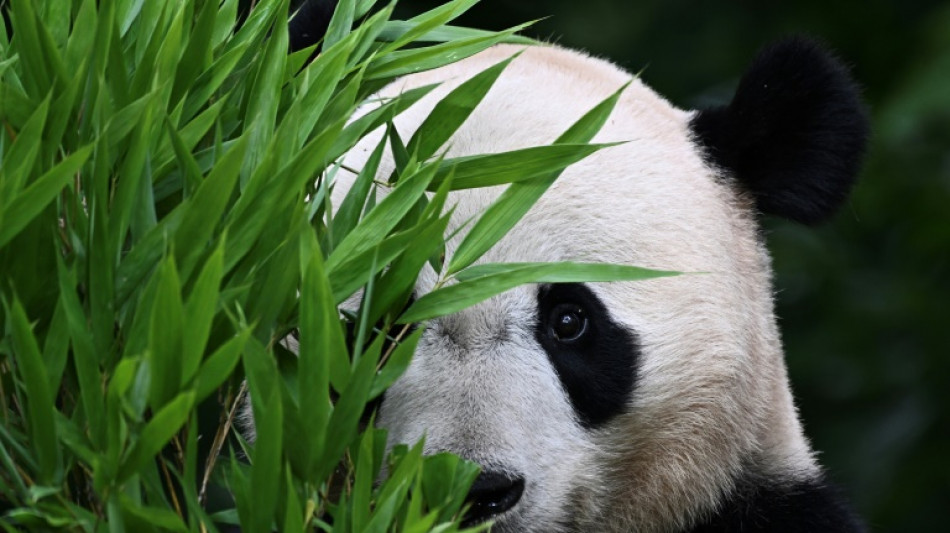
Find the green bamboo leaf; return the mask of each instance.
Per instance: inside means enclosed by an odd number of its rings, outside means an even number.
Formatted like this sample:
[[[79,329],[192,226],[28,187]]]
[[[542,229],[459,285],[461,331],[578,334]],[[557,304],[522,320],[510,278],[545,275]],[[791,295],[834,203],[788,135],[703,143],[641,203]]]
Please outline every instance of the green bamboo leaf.
[[[369,321],[374,323],[387,312],[396,309],[396,305],[402,305],[408,297],[412,294],[418,274],[422,268],[431,257],[444,247],[443,236],[452,215],[447,215],[421,224],[417,231],[411,232],[412,241],[404,252],[394,261],[383,276],[375,293],[369,313]]]
[[[21,59],[20,63],[23,67],[22,81],[28,93],[35,95],[48,94],[52,82],[53,70],[50,59],[46,56],[39,33],[36,14],[33,9],[33,2],[17,2],[11,4],[8,11],[13,32],[16,36],[16,42],[17,52]]]
[[[413,73],[432,69],[468,57],[484,50],[502,41],[507,37],[530,25],[525,23],[496,34],[447,43],[438,44],[422,48],[396,51],[378,58],[371,63],[366,74],[366,80],[388,79]]]
[[[49,380],[49,391],[55,391],[59,390],[63,373],[65,369],[67,361],[69,342],[68,317],[62,301],[58,301],[55,308],[43,348],[43,358]]]
[[[16,128],[26,123],[38,106],[41,100],[32,98],[24,92],[23,88],[12,84],[0,81],[0,117],[9,122],[12,127]],[[15,61],[19,62],[19,57],[15,57]],[[6,75],[12,77],[11,72]]]
[[[430,185],[430,190],[438,187],[449,173],[453,174],[453,190],[486,187],[524,181],[558,172],[602,149],[615,146],[621,143],[605,143],[603,144],[556,144],[533,147],[494,154],[460,157],[443,160],[435,177]]]
[[[390,142],[390,149],[395,167],[393,172],[393,176],[390,180],[391,183],[396,183],[401,175],[408,172],[410,166],[416,164],[418,159],[409,153],[397,130],[391,121],[387,126],[386,136]]]
[[[462,15],[475,5],[479,0],[453,0],[410,19],[404,23],[405,32],[391,40],[391,44],[383,49],[383,53],[395,50],[413,42],[418,42],[422,36],[437,28],[446,24]]]
[[[365,65],[364,61],[370,51],[378,48],[378,37],[391,17],[395,9],[397,0],[390,0],[388,4],[383,7],[363,22],[362,21],[353,32],[357,45],[350,57],[349,68],[361,68],[357,65]],[[361,8],[357,6],[357,13]]]
[[[57,147],[62,142],[64,136],[70,127],[76,128],[76,123],[81,115],[79,108],[80,102],[79,96],[84,88],[84,81],[88,77],[89,57],[84,57],[78,62],[78,66],[72,79],[67,85],[64,91],[53,102],[51,107],[47,133],[44,137],[48,147]]]
[[[242,525],[252,532],[270,532],[280,487],[282,448],[283,405],[281,400],[279,374],[273,357],[255,340],[251,337],[244,352],[244,362],[250,388],[257,438],[251,455],[252,463],[250,486],[254,488],[254,502],[250,509],[249,519],[241,518]]]
[[[283,150],[282,159],[287,158],[295,152],[307,139],[323,114],[327,104],[344,75],[347,60],[356,42],[353,34],[324,52],[307,66],[297,77],[303,81],[298,95],[287,111],[275,135],[277,147]]]
[[[312,255],[303,276],[300,298],[300,317],[299,378],[302,384],[300,391],[300,405],[307,414],[307,423],[303,430],[309,451],[306,463],[308,473],[313,474],[313,461],[320,459],[324,445],[325,432],[332,408],[328,394],[330,382],[336,390],[345,390],[349,377],[349,363],[344,331],[341,326],[339,315],[323,265],[322,253],[317,249]],[[312,245],[316,247],[315,237],[310,232],[301,237],[310,240]]]
[[[426,160],[431,156],[454,134],[484,97],[505,68],[520,54],[520,52],[484,70],[460,85],[439,101],[413,135],[407,146],[408,153],[414,154],[420,160]]]
[[[394,496],[404,495],[409,485],[410,481],[420,469],[423,459],[422,452],[424,444],[423,440],[421,440],[400,457],[390,472],[388,482],[383,486],[378,495],[377,500],[381,502],[385,502]]]
[[[184,323],[182,353],[182,385],[191,380],[199,368],[210,333],[212,324],[218,304],[220,286],[223,275],[223,257],[226,238],[222,237],[217,247],[206,261],[193,286],[184,308]]]
[[[430,292],[419,299],[399,318],[398,323],[410,323],[451,314],[525,283],[555,283],[633,281],[676,275],[676,272],[658,271],[631,266],[597,263],[560,262],[556,263],[520,263],[483,265],[469,268],[465,274],[458,273],[459,282]]]
[[[141,196],[150,194],[151,184],[150,179],[149,151],[153,140],[153,125],[155,116],[159,114],[160,100],[154,97],[146,99],[146,105],[137,118],[137,126],[119,169],[119,174],[123,178],[117,181],[109,221],[113,249],[120,249],[127,236],[128,229],[133,217],[154,213],[154,205],[143,206]],[[137,206],[145,208],[136,211]],[[143,226],[149,223],[143,222]]]
[[[190,198],[198,187],[202,181],[202,171],[194,156],[172,124],[170,120],[166,117],[165,128],[176,158],[180,171],[182,183],[182,193],[184,198]]]
[[[140,122],[145,111],[157,100],[159,95],[158,91],[152,91],[126,105],[111,114],[103,133],[106,137],[108,141],[108,145],[111,150],[117,149],[121,143],[125,141],[127,136],[137,127],[140,127]]]
[[[211,60],[211,40],[209,36],[214,32],[214,26],[218,13],[219,2],[204,2],[194,23],[188,32],[189,39],[184,51],[181,56],[181,61],[178,62],[172,90],[170,104],[176,105],[200,73],[204,71]]]
[[[352,531],[365,531],[365,527],[372,514],[371,501],[371,495],[376,472],[373,466],[373,455],[374,447],[373,440],[375,432],[371,429],[364,432],[360,441],[356,458],[352,498],[350,508],[352,519]]]
[[[151,383],[149,393],[149,402],[153,409],[159,409],[179,391],[182,380],[182,356],[183,348],[184,308],[181,298],[181,286],[174,260],[169,257],[162,264],[157,272],[157,286],[152,304],[149,334],[149,346],[148,359],[151,375]]]
[[[233,72],[247,51],[248,45],[237,47],[217,57],[208,69],[199,75],[188,91],[183,108],[182,116],[187,120],[196,115],[208,102]]]
[[[12,342],[15,362],[24,385],[29,421],[30,441],[35,451],[39,466],[39,481],[45,484],[58,484],[62,475],[62,458],[60,453],[55,420],[55,410],[52,393],[49,388],[49,377],[38,346],[25,312],[19,300],[15,298],[11,306],[4,303],[8,320],[7,330],[12,333]]]
[[[130,518],[135,518],[141,521],[141,523],[164,531],[187,532],[188,528],[184,523],[179,515],[172,509],[153,506],[147,506],[138,501],[135,501],[123,493],[120,497],[121,505],[124,511],[130,515]]]
[[[304,513],[297,490],[294,483],[294,478],[289,467],[285,468],[285,475],[284,494],[286,494],[285,500],[283,520],[281,524],[281,531],[298,532],[309,531],[304,524]]]
[[[70,33],[64,55],[65,65],[77,65],[91,56],[96,34],[98,32],[95,0],[83,0],[73,21],[73,28],[83,28],[83,31],[74,31]]]
[[[387,123],[414,104],[440,84],[432,84],[406,91],[346,125],[342,132],[335,141],[328,155],[330,160],[334,160],[347,152],[366,134]]]
[[[141,12],[145,0],[128,0],[121,2],[117,2],[116,17],[120,24],[119,28],[122,35],[125,35]]]
[[[187,203],[182,205],[183,210],[180,224],[174,233],[175,250],[180,259],[183,274],[188,276],[197,257],[205,248],[218,225],[227,206],[238,177],[249,142],[249,136],[243,135],[221,158]]]
[[[215,26],[211,36],[211,45],[212,49],[217,49],[232,33],[235,29],[239,2],[239,0],[225,0],[220,7],[218,14],[215,21]]]
[[[333,470],[348,445],[356,434],[362,413],[369,398],[377,363],[378,363],[385,336],[379,335],[362,355],[356,365],[346,387],[341,393],[328,422],[323,453],[316,465],[317,471],[316,479],[322,479]]]
[[[370,399],[377,397],[390,387],[405,371],[408,367],[410,363],[416,347],[424,329],[418,328],[408,337],[400,342],[382,368],[377,374],[374,380],[369,396]]]
[[[444,42],[486,37],[495,33],[490,31],[449,25],[443,25],[435,28],[414,38],[414,42]],[[395,41],[403,37],[407,32],[416,27],[411,21],[392,20],[387,22],[379,35],[379,41],[390,42]],[[543,44],[539,41],[528,37],[517,35],[511,35],[501,42],[512,44],[531,45]]]
[[[176,396],[163,407],[158,412],[145,426],[139,434],[138,438],[128,451],[118,471],[116,481],[120,483],[141,470],[147,462],[154,458],[188,420],[195,402],[195,392],[187,391]]]
[[[364,285],[390,262],[418,242],[421,227],[414,227],[409,230],[397,233],[384,239],[374,247],[368,248],[361,248],[360,252],[345,258],[342,263],[334,268],[329,275],[335,302],[342,302]]]
[[[287,58],[288,39],[286,0],[281,0],[283,8],[278,12],[272,33],[269,37],[259,69],[248,96],[247,111],[244,118],[249,130],[250,141],[242,172],[242,186],[253,170],[264,158],[273,137],[281,93],[281,86]]]
[[[325,35],[322,50],[327,51],[335,44],[342,40],[346,35],[350,33],[353,23],[355,14],[356,0],[341,0],[338,1]]]
[[[38,178],[18,195],[14,198],[10,198],[2,210],[3,215],[0,221],[0,247],[4,246],[14,237],[49,204],[82,166],[92,151],[92,144],[75,151]]]
[[[37,156],[42,145],[41,139],[45,127],[50,106],[50,98],[46,97],[32,114],[9,147],[2,152],[3,158],[0,167],[0,190],[3,200],[14,198],[22,189],[35,165]]]
[[[200,368],[195,377],[194,387],[196,396],[196,402],[200,403],[225,382],[231,375],[239,360],[251,333],[250,329],[246,329],[227,341],[211,354]]]
[[[253,317],[259,334],[273,334],[275,327],[284,322],[280,317],[287,317],[295,303],[295,295],[298,287],[299,249],[298,245],[300,232],[309,230],[304,221],[301,201],[295,206],[281,215],[277,220],[271,219],[265,234],[261,238],[258,251],[268,256],[266,260],[258,259],[255,269],[254,280],[246,305],[246,312]]]
[[[376,243],[393,229],[424,193],[426,188],[433,178],[437,167],[437,162],[422,167],[419,171],[402,179],[392,192],[383,199],[337,247],[327,260],[327,270],[331,273],[348,258],[355,256],[365,251]]]
[[[77,293],[76,271],[67,269],[61,258],[57,258],[58,276],[60,291],[60,301],[66,314],[73,353],[72,359],[78,382],[82,407],[89,426],[90,439],[96,446],[103,445],[104,425],[101,415],[105,410],[101,384],[102,377],[99,367],[99,359],[95,348],[92,334],[88,327],[85,315]]]
[[[369,157],[348,191],[332,219],[331,235],[333,244],[343,240],[354,228],[365,205],[369,192],[373,185],[386,145],[387,139],[383,137]]]
[[[503,237],[524,215],[553,183],[560,176],[561,172],[555,172],[545,176],[541,176],[531,180],[513,183],[489,206],[462,241],[451,259],[447,270],[448,274],[452,274],[470,265]],[[623,90],[628,86],[628,82],[584,115],[556,140],[554,144],[588,143],[601,128],[613,110]]]

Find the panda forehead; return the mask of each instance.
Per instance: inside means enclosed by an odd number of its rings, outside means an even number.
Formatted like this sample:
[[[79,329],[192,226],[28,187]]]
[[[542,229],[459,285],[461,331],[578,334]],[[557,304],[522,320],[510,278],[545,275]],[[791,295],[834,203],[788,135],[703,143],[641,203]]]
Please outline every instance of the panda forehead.
[[[482,262],[547,261],[575,260],[615,262],[675,270],[721,270],[728,250],[734,249],[735,229],[749,224],[736,219],[735,196],[707,165],[690,135],[689,120],[694,114],[676,109],[641,82],[610,63],[557,47],[500,45],[455,64],[432,71],[407,76],[384,89],[380,95],[388,97],[419,86],[442,82],[436,90],[394,119],[402,138],[409,138],[440,99],[465,80],[488,67],[521,52],[500,77],[484,99],[447,144],[447,157],[508,151],[551,143],[580,117],[625,84],[629,83],[614,111],[592,142],[621,144],[604,149],[567,168],[522,220],[483,258]],[[447,202],[454,207],[450,232],[479,218],[505,187],[454,191]],[[384,132],[378,131],[348,154],[346,165],[359,169]],[[334,203],[338,205],[352,176],[344,175],[334,191]],[[386,176],[393,170],[392,157],[385,155],[379,175]],[[446,254],[449,258],[466,232],[462,231],[447,245]],[[420,279],[421,294],[427,282]]]
[[[389,89],[392,93],[433,82],[445,81],[433,94],[395,120],[403,136],[410,135],[442,96],[473,74],[521,51],[448,145],[448,157],[507,151],[550,143],[584,114],[628,82],[617,107],[592,142],[621,144],[604,149],[567,168],[495,252],[499,260],[556,260],[573,259],[624,260],[631,258],[614,252],[619,241],[650,237],[644,233],[664,232],[656,238],[679,238],[687,230],[695,237],[708,230],[722,232],[724,228],[709,227],[727,222],[723,212],[728,211],[732,193],[717,181],[692,139],[688,124],[693,113],[678,110],[640,81],[610,63],[556,47],[518,47],[504,44],[442,70],[413,76]],[[454,226],[479,216],[503,189],[499,187],[482,190],[456,191],[449,202],[455,206]],[[659,221],[678,221],[660,228]]]

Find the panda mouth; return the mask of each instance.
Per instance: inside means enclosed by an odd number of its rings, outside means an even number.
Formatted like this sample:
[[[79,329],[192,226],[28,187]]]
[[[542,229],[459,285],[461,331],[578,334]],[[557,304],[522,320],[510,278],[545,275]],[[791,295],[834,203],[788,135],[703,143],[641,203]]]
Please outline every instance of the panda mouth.
[[[486,521],[510,510],[519,502],[524,492],[525,482],[523,477],[513,476],[503,473],[484,471],[478,477],[470,490],[466,500],[469,506],[462,523],[463,527],[470,527]]]

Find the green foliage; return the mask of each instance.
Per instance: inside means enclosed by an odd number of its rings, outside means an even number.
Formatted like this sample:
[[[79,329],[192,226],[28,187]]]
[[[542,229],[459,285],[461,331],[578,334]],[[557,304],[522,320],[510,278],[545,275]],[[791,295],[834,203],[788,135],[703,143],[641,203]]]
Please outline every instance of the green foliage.
[[[341,1],[324,42],[309,50],[287,54],[289,0],[260,0],[242,21],[239,0],[15,0],[8,6],[13,33],[0,32],[0,524],[13,529],[104,531],[216,531],[220,524],[239,522],[245,531],[458,531],[464,497],[479,468],[451,455],[423,456],[421,443],[387,452],[385,433],[363,419],[367,406],[405,371],[420,335],[398,324],[444,315],[525,282],[638,279],[666,274],[612,265],[471,265],[515,224],[564,168],[603,147],[587,144],[615,105],[615,96],[595,108],[552,146],[448,161],[438,154],[450,136],[464,122],[509,62],[504,60],[452,91],[406,144],[391,126],[392,118],[433,89],[426,86],[383,101],[356,120],[348,120],[367,97],[399,75],[438,67],[504,40],[526,42],[511,29],[495,33],[450,26],[475,1],[456,0],[406,21],[390,20],[394,8],[365,0]],[[441,262],[451,209],[447,203],[450,190],[509,183],[509,190],[492,206],[498,220],[479,219],[445,270]],[[372,130],[387,132],[340,206],[330,206],[328,193],[342,156]],[[430,263],[443,272],[438,289],[403,313],[419,271]],[[376,203],[377,171],[385,147],[392,148],[397,165],[384,197]],[[235,425],[248,402],[256,423],[256,441],[249,447]],[[362,289],[361,308],[343,319],[337,305]],[[291,332],[299,333],[298,358],[284,345]]]

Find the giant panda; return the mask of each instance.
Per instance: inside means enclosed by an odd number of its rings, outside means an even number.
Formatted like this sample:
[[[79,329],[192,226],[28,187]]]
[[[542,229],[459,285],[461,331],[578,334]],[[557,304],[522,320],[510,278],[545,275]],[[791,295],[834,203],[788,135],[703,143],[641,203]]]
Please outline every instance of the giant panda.
[[[841,62],[810,40],[793,38],[764,49],[751,63],[728,106],[699,110],[678,109],[634,76],[607,61],[554,45],[524,46],[501,45],[448,66],[402,78],[380,92],[383,97],[440,81],[440,87],[394,120],[401,137],[408,139],[440,98],[476,73],[520,52],[449,144],[449,157],[513,150],[549,143],[605,97],[630,83],[595,142],[622,142],[570,166],[525,217],[482,261],[501,262],[577,260],[620,263],[693,274],[637,282],[522,285],[456,314],[428,322],[409,368],[385,395],[378,412],[378,426],[388,429],[389,445],[425,440],[425,452],[449,451],[478,463],[483,469],[470,494],[469,524],[493,520],[495,532],[862,532],[862,524],[823,473],[804,434],[790,388],[774,308],[771,264],[760,223],[762,215],[776,215],[811,225],[825,220],[842,204],[858,172],[869,125],[854,82]],[[455,208],[450,231],[485,210],[502,188],[455,191],[449,199]],[[316,41],[325,26],[324,7],[303,10],[295,22],[297,47]],[[346,156],[345,167],[361,168],[380,137],[370,136]],[[418,279],[416,297],[431,290],[437,275],[428,269]],[[334,194],[341,199],[349,182],[341,172]],[[388,155],[379,172],[384,178],[394,169]]]

